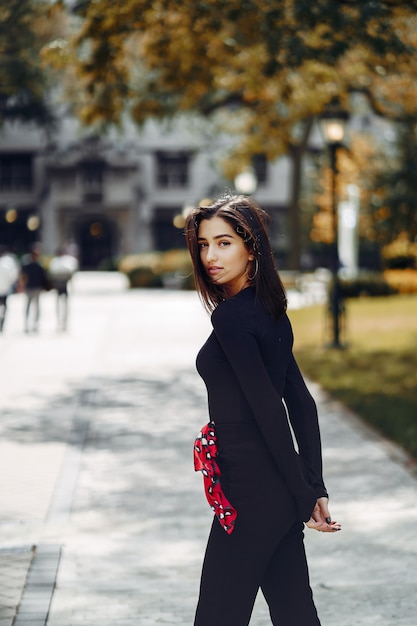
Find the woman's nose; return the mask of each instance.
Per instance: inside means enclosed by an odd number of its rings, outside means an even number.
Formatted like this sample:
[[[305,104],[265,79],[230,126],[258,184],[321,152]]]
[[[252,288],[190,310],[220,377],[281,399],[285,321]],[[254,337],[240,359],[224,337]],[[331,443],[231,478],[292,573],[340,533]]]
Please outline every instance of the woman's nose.
[[[207,248],[207,255],[206,257],[208,262],[215,260],[216,258],[216,254],[214,246],[210,245]]]

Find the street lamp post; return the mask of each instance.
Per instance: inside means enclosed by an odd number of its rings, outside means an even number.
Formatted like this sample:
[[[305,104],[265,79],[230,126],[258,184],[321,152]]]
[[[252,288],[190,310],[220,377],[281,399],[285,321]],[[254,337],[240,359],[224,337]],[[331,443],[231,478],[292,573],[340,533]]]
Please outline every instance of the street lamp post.
[[[338,245],[338,217],[337,194],[337,150],[342,144],[344,138],[346,125],[349,117],[347,112],[343,110],[336,104],[330,104],[319,117],[319,122],[324,141],[329,149],[332,174],[332,187],[331,191],[334,241],[332,251],[332,286],[330,308],[332,319],[332,341],[329,347],[338,348],[342,348],[340,333],[340,325],[342,304],[342,300],[339,277],[339,271],[340,265]]]

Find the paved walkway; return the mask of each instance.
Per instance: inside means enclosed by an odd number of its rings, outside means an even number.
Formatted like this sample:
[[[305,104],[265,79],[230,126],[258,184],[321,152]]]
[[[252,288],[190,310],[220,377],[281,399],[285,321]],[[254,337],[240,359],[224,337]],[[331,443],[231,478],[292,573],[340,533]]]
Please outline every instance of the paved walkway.
[[[205,389],[194,369],[195,354],[209,332],[209,322],[195,294],[170,291],[128,291],[118,274],[79,274],[75,279],[68,333],[58,333],[55,328],[54,293],[43,295],[41,329],[37,335],[23,334],[23,295],[12,296],[4,336],[0,336],[1,400],[0,441],[0,626],[126,626],[191,625],[198,587],[200,567],[211,516],[202,491],[201,477],[192,472],[192,441],[206,418]],[[332,515],[343,523],[343,531],[333,536],[306,531],[312,584],[323,626],[415,626],[417,603],[417,481],[404,466],[404,459],[391,447],[369,433],[357,420],[313,386],[321,417],[327,483],[332,496]],[[264,602],[259,597],[250,626],[270,625]]]

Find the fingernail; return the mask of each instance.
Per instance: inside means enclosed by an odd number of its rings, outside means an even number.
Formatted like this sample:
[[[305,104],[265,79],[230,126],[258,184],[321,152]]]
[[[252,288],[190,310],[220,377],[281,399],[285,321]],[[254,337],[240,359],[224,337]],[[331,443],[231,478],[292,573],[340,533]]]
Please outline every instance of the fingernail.
[[[331,520],[331,517],[326,517],[325,519],[326,523],[330,524]]]

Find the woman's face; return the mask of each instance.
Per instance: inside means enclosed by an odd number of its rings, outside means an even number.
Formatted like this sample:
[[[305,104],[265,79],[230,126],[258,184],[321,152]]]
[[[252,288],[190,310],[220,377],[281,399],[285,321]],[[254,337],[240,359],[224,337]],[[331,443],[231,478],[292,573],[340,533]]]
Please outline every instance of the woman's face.
[[[248,262],[254,259],[253,255],[246,247],[241,237],[235,232],[230,224],[222,218],[218,217],[201,220],[198,232],[198,240],[201,261],[212,282],[224,286],[229,297],[233,296],[249,284],[247,273]]]

